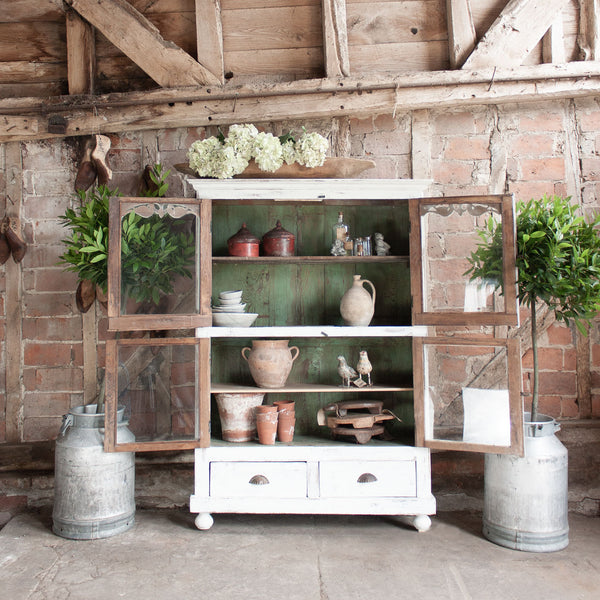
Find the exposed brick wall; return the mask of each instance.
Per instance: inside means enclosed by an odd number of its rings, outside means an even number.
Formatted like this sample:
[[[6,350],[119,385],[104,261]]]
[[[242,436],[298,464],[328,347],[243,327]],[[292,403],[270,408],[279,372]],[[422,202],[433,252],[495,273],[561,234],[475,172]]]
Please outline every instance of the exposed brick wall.
[[[572,194],[588,211],[598,207],[597,194],[600,183],[600,108],[594,98],[575,102],[556,101],[537,105],[492,106],[430,112],[430,164],[434,195],[479,194],[513,192],[523,200],[546,193]],[[28,251],[21,265],[23,298],[22,309],[22,441],[50,440],[56,436],[62,415],[68,407],[80,404],[83,396],[82,318],[75,306],[76,277],[56,264],[65,232],[56,218],[75,202],[73,187],[83,140],[70,138],[21,144],[23,164],[21,214]],[[265,128],[276,133],[303,125],[326,134],[343,130],[349,132],[345,144],[352,156],[374,158],[377,166],[363,175],[369,178],[411,177],[413,172],[411,113],[348,120],[349,128],[335,127],[330,121],[266,124]],[[113,184],[125,195],[135,195],[143,166],[156,160],[168,166],[186,161],[185,154],[192,141],[206,135],[202,128],[110,135],[112,145],[109,158],[114,174]],[[554,324],[541,338],[542,410],[564,420],[580,417],[577,401],[577,368],[573,329]],[[0,288],[0,442],[5,441],[5,279],[1,277]],[[593,416],[600,417],[600,336],[595,325],[590,336]],[[104,363],[103,343],[107,336],[105,312],[97,305],[100,368]],[[181,175],[171,174],[169,195],[192,194],[184,186]],[[526,353],[523,362],[525,389],[527,391],[532,358]],[[0,185],[5,186],[4,148],[0,145]],[[0,194],[0,203],[9,202]]]

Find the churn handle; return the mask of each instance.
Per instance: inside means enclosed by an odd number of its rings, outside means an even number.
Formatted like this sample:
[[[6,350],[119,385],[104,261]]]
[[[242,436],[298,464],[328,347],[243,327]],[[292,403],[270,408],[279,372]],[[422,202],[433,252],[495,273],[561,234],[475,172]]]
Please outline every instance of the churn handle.
[[[62,424],[59,432],[59,436],[63,436],[66,433],[67,429],[73,425],[73,415],[69,413],[64,415],[63,416]]]
[[[299,349],[297,346],[293,346],[289,348],[291,355],[293,350],[296,350],[296,354],[294,355],[292,355],[292,363],[295,361],[299,354]]]
[[[246,351],[250,351],[252,349],[249,347],[244,347],[241,351],[242,357],[247,361],[248,361],[248,357],[246,356],[244,352]]]
[[[363,279],[362,282],[365,283],[369,284],[370,288],[371,286],[372,294],[372,302],[373,306],[375,305],[376,291],[374,285],[369,280]]]

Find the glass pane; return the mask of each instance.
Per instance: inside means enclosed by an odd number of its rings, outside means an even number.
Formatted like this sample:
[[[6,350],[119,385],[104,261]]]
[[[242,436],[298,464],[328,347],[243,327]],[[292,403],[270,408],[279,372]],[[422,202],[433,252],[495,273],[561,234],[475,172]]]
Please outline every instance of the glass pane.
[[[478,203],[456,203],[443,204],[422,204],[420,214],[422,239],[423,312],[437,313],[444,312],[490,313],[505,312],[504,296],[501,295],[502,269],[498,270],[497,277],[485,280],[479,279],[473,280],[466,274],[470,267],[468,258],[481,240],[477,232],[485,229],[490,218],[497,223],[501,222],[501,206]]]
[[[146,201],[137,205],[128,205],[129,211],[121,218],[121,288],[120,315],[175,314],[195,314],[199,312],[199,286],[197,244],[199,218],[193,206]]]
[[[507,349],[503,346],[472,345],[466,344],[454,345],[450,343],[436,344],[423,345],[424,387],[424,420],[426,441],[440,440],[509,447],[511,443],[511,420]]]
[[[125,415],[129,422],[129,428],[136,437],[136,442],[169,441],[182,441],[198,439],[198,404],[199,394],[197,382],[198,347],[194,344],[179,344],[161,345],[158,341],[156,345],[118,345],[118,403],[125,407]]]

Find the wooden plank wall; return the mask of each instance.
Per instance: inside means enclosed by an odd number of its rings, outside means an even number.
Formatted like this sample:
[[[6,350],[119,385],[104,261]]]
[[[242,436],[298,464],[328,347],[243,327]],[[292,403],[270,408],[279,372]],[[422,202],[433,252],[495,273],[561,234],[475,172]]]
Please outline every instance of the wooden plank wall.
[[[221,0],[224,69],[226,80],[236,83],[277,82],[324,77],[325,73],[324,61],[322,0]],[[395,75],[414,72],[444,70],[450,68],[446,0],[346,0],[346,16],[350,75]],[[0,20],[0,97],[51,96],[68,93],[66,27],[62,2],[55,0],[17,0],[5,3]],[[129,0],[130,4],[156,26],[164,39],[171,41],[194,58],[198,56],[195,13],[195,0]],[[122,92],[157,88],[157,84],[99,32],[95,31],[97,71],[95,93]],[[579,0],[571,0],[562,14],[565,61],[578,60]],[[506,0],[479,0],[470,2],[473,23],[478,38],[482,36],[506,5]],[[525,64],[540,64],[543,59],[541,42],[526,59]],[[15,44],[15,38],[26,42]]]

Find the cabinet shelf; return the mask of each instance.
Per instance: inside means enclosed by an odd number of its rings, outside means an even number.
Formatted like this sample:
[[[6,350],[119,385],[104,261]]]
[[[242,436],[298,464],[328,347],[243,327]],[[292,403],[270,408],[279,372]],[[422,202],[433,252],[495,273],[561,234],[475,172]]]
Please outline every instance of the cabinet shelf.
[[[274,337],[311,338],[320,337],[329,338],[390,337],[426,337],[428,333],[428,326],[376,326],[354,327],[332,326],[267,326],[265,327],[201,327],[196,329],[196,337],[201,338],[253,338]]]
[[[381,385],[366,386],[361,388],[354,386],[347,387],[339,385],[330,385],[299,383],[289,383],[285,386],[280,388],[260,388],[255,386],[251,386],[234,384],[212,384],[211,389],[211,393],[310,393],[355,393],[404,392],[413,391],[413,386]]]
[[[384,263],[409,264],[409,257],[404,255],[386,256],[336,256],[326,255],[304,256],[297,255],[295,256],[278,257],[272,256],[247,257],[227,256],[215,256],[211,259],[213,263],[252,264],[284,264],[289,263],[298,264],[307,263],[305,264],[344,263]]]

